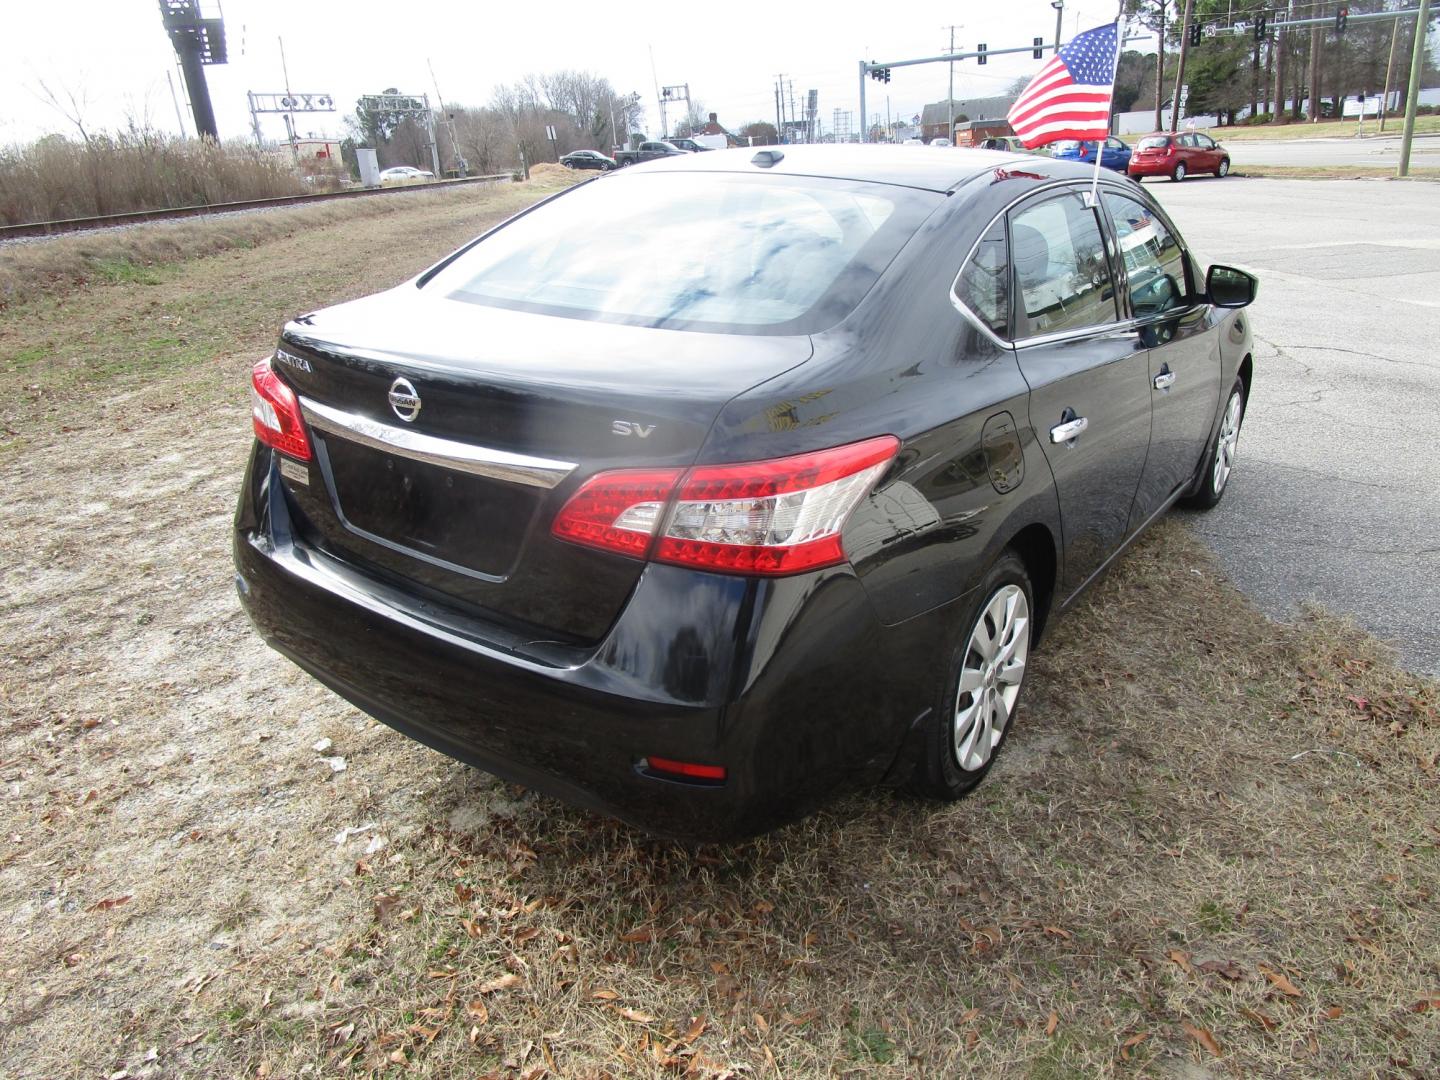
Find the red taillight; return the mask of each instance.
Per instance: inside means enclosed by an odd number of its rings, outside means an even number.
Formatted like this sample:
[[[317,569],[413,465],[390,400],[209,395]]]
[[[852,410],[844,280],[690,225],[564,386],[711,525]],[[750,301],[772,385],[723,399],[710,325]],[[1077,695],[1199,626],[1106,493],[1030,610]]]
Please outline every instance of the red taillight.
[[[551,531],[560,538],[641,558],[725,572],[770,575],[789,574],[840,563],[845,559],[840,535],[847,519],[899,449],[898,438],[883,436],[850,445],[768,461],[694,467],[680,477],[677,470],[629,470],[598,474],[580,488],[558,515]]]
[[[725,767],[719,766],[698,764],[650,756],[642,761],[642,767],[646,771],[691,779],[715,782],[723,782],[727,775]]]
[[[309,461],[313,456],[295,393],[272,369],[270,359],[266,358],[257,363],[252,370],[251,393],[253,424],[256,437],[264,444],[300,460]]]
[[[682,470],[625,470],[601,473],[591,478],[571,497],[555,520],[551,531],[558,537],[578,543],[643,558],[647,554],[657,526]]]

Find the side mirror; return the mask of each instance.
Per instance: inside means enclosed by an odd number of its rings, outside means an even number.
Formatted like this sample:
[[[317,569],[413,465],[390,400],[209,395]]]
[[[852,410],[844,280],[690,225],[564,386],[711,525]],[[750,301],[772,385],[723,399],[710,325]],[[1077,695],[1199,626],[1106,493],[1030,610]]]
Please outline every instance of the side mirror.
[[[1253,303],[1258,290],[1258,280],[1252,275],[1237,268],[1221,265],[1214,265],[1209,268],[1206,277],[1206,301],[1217,308],[1241,308]]]

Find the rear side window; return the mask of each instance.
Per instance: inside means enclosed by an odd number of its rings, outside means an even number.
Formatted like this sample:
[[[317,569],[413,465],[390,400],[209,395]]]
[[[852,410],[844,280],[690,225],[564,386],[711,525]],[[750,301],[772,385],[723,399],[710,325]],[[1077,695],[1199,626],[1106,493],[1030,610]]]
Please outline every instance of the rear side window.
[[[1079,193],[1071,193],[1026,206],[1013,215],[1011,226],[1011,257],[1018,289],[1016,309],[1017,337],[1023,338],[1112,323],[1117,318],[1113,286],[1100,227],[1094,210],[1086,206]]]
[[[804,177],[714,173],[669,173],[623,177],[587,184],[515,220],[460,255],[425,284],[455,300],[549,314],[654,327],[742,333],[814,333],[829,327],[847,315],[942,196],[907,189]]]
[[[1181,306],[1189,293],[1183,252],[1175,236],[1150,208],[1135,199],[1107,191],[1103,198],[1115,226],[1117,240],[1125,265],[1132,312],[1137,318],[1155,315]]]
[[[1003,221],[996,221],[987,231],[962,269],[955,283],[955,295],[975,316],[998,336],[1008,337],[1010,302],[1010,277],[1005,234]]]

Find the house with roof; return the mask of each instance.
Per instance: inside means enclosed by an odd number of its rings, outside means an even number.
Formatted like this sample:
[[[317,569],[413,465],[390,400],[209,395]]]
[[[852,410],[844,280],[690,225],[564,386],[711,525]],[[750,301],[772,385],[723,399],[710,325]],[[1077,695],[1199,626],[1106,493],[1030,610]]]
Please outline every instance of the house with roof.
[[[922,111],[921,120],[922,137],[927,141],[936,138],[946,138],[955,139],[955,132],[947,130],[952,103],[955,122],[970,122],[1003,120],[1015,100],[1013,96],[1004,95],[994,97],[945,100],[925,105]]]

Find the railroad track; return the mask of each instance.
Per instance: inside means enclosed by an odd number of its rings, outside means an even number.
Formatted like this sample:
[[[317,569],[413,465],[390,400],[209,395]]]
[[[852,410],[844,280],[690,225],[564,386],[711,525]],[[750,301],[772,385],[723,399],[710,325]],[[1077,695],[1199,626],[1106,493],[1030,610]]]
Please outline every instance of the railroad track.
[[[0,225],[0,243],[13,239],[48,236],[150,222],[262,209],[388,194],[442,189],[467,184],[508,182],[513,174],[505,173],[416,184],[397,185],[390,187],[366,188],[202,205],[11,225]]]

